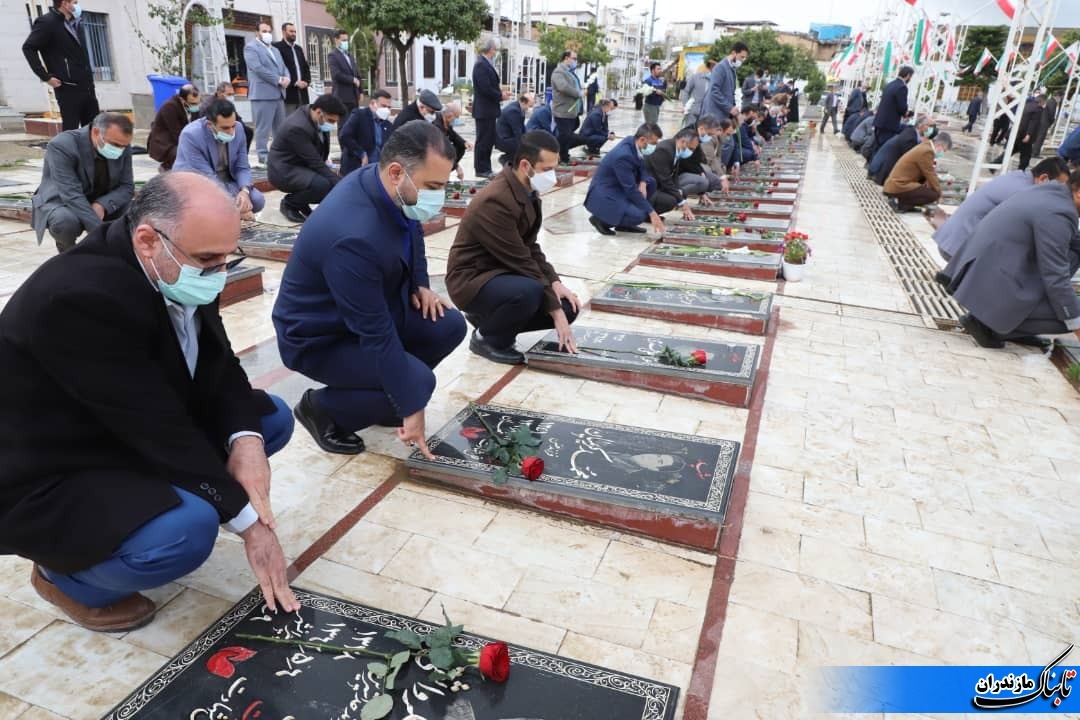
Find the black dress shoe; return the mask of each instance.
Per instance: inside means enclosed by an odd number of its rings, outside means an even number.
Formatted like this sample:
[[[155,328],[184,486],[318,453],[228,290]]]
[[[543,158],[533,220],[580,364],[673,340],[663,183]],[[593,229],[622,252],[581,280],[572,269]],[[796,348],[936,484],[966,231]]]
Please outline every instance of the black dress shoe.
[[[1040,349],[1044,351],[1050,348],[1054,344],[1051,339],[1033,335],[1024,336],[1010,337],[1006,338],[1006,342],[1011,342],[1019,345],[1033,347]]]
[[[310,389],[305,392],[300,401],[293,409],[294,416],[309,432],[318,446],[326,452],[340,454],[353,455],[361,453],[365,450],[365,445],[362,439],[354,433],[344,431],[323,411],[314,403],[311,397],[314,390]]]
[[[279,210],[282,216],[291,222],[301,224],[305,222],[306,217],[297,209],[287,205],[282,201],[279,206]]]
[[[482,338],[478,332],[474,330],[471,336],[469,348],[472,352],[493,362],[511,365],[519,365],[525,363],[525,356],[512,346],[504,349],[496,348]]]
[[[615,232],[632,233],[646,233],[646,229],[639,226],[615,226]]]
[[[960,318],[960,323],[964,329],[981,347],[993,349],[1000,349],[1004,347],[1004,342],[998,338],[992,330],[969,313]]]
[[[935,272],[934,278],[935,282],[947,289],[951,284],[952,280],[950,276],[941,271]]]
[[[590,216],[589,221],[593,226],[601,235],[610,236],[615,235],[615,231],[610,227],[605,224],[595,216]]]

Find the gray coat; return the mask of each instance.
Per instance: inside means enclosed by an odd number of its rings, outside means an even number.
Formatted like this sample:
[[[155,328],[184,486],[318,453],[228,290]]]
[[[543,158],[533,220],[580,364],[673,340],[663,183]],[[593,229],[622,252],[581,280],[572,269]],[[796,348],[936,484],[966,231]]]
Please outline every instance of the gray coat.
[[[860,146],[866,142],[874,131],[873,125],[874,119],[874,115],[870,114],[862,121],[857,125],[851,136],[850,140],[853,145]]]
[[[704,101],[702,109],[703,114],[713,115],[719,119],[728,119],[735,107],[735,90],[737,83],[736,72],[729,59],[725,57],[717,63],[711,74],[709,88]]]
[[[575,118],[582,114],[583,105],[580,82],[564,63],[559,63],[552,74],[552,110],[555,118]]]
[[[979,222],[972,237],[951,260],[944,273],[952,278],[950,289],[957,301],[970,310],[971,314],[998,334],[1008,335],[1034,314],[1040,306],[1048,306],[1068,330],[1080,329],[1080,303],[1070,283],[1080,248],[1080,220],[1071,190],[1067,184],[1048,182],[1023,191],[997,206]]]
[[[102,223],[92,208],[88,195],[93,192],[96,149],[92,145],[90,134],[91,125],[80,129],[65,131],[53,138],[47,145],[41,182],[32,199],[32,224],[40,245],[50,216],[55,209],[64,207],[73,212],[88,232]],[[134,195],[134,186],[131,151],[129,146],[118,160],[107,160],[109,172],[109,191],[94,201],[105,208],[106,215],[117,213],[125,208]]]
[[[279,51],[276,47],[266,45],[259,40],[251,40],[244,47],[244,57],[247,69],[248,99],[252,101],[271,100],[284,100],[285,90],[279,85],[280,77],[290,77]]]
[[[681,98],[684,103],[692,99],[693,103],[690,109],[687,113],[688,124],[696,123],[697,119],[702,115],[703,103],[709,87],[709,73],[699,72],[693,72],[688,79]]]
[[[1033,187],[1033,176],[1027,170],[1015,170],[996,178],[971,194],[934,234],[933,239],[942,252],[951,257],[958,253],[972,236],[978,224],[989,212],[1014,195]]]

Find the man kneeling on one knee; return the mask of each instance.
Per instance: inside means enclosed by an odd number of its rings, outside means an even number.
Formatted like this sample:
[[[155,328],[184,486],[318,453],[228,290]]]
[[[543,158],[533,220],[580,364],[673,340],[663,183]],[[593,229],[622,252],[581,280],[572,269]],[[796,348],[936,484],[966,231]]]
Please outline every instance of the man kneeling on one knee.
[[[952,146],[951,138],[948,133],[941,133],[932,137],[926,137],[915,147],[903,155],[894,167],[884,185],[884,193],[889,199],[890,205],[898,212],[907,212],[918,206],[936,203],[941,198],[941,183],[935,168],[935,159],[942,157]]]
[[[523,332],[556,328],[560,349],[577,352],[570,326],[580,307],[578,297],[564,285],[539,246],[537,236],[542,225],[541,194],[554,187],[559,148],[559,142],[546,131],[536,130],[523,134],[512,163],[491,181],[471,202],[460,225],[449,255],[446,282],[451,297],[476,327],[470,342],[471,351],[495,362],[510,364],[524,364],[525,358],[514,346],[516,336]]]
[[[287,406],[279,399],[253,390],[227,339],[217,304],[240,232],[240,215],[229,196],[211,180],[186,172],[172,172],[151,178],[122,220],[98,227],[76,248],[42,265],[14,294],[0,315],[0,426],[7,440],[0,452],[0,553],[17,554],[35,561],[30,582],[39,595],[87,629],[119,632],[139,627],[154,618],[155,604],[139,592],[170,583],[201,566],[213,549],[220,523],[243,538],[248,559],[269,607],[291,612],[299,606],[286,581],[286,562],[275,532],[269,497],[270,469],[266,457],[287,444],[293,427]]]

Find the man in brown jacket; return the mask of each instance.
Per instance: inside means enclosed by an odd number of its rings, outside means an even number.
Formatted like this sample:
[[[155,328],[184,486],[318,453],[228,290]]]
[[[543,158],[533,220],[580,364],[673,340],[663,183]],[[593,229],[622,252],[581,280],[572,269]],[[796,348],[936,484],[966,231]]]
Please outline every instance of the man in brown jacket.
[[[898,212],[908,212],[919,206],[937,202],[941,196],[941,184],[935,169],[935,159],[940,157],[952,147],[951,138],[948,133],[941,133],[931,138],[926,138],[918,145],[903,155],[893,168],[884,185],[884,193],[888,198],[890,206]]]
[[[529,131],[522,136],[511,165],[503,169],[472,201],[461,222],[449,255],[446,283],[450,297],[475,327],[470,342],[471,351],[494,362],[509,364],[522,364],[525,356],[514,348],[516,336],[523,332],[556,328],[561,349],[578,352],[570,326],[580,309],[579,298],[562,283],[536,241],[542,222],[540,194],[554,187],[560,146],[555,137],[545,131]]]
[[[181,87],[178,94],[163,103],[152,122],[148,142],[147,151],[151,158],[160,162],[162,170],[171,170],[176,158],[180,134],[184,128],[200,111],[200,93],[193,85],[188,84]]]

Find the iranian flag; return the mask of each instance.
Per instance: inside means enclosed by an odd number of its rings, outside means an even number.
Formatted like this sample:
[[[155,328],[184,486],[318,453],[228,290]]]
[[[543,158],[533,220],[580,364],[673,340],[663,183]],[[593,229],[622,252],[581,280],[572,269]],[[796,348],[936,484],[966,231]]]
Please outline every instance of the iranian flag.
[[[1080,57],[1080,41],[1078,41],[1064,49],[1064,51],[1072,63],[1076,63]]]
[[[996,4],[1011,21],[1014,17],[1015,13],[1015,7],[1010,0],[996,0]]]
[[[923,60],[927,58],[930,52],[929,43],[929,36],[931,31],[931,27],[926,17],[920,19],[917,25],[913,51],[914,57],[914,64],[917,66],[922,64]]]
[[[905,0],[905,2],[911,6],[915,6],[917,2],[917,0]]]
[[[1050,57],[1062,47],[1052,33],[1048,32],[1047,37],[1044,42],[1041,54],[1040,53],[1039,65],[1045,64]]]
[[[996,68],[999,72],[1003,68],[1008,66],[1013,61],[1016,56],[1016,51],[1011,51],[1006,58],[1004,55],[1003,58],[998,60]]]
[[[979,59],[975,65],[974,74],[979,74],[994,57],[990,51],[985,47]]]
[[[856,59],[861,54],[862,48],[863,33],[859,31],[853,43],[855,50],[851,54],[847,60],[847,65],[852,65]]]
[[[946,59],[950,60],[954,57],[956,50],[956,36],[952,28],[947,28],[946,31],[948,37],[946,47]]]

